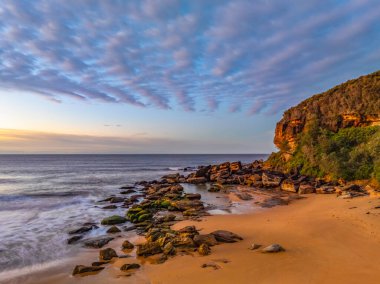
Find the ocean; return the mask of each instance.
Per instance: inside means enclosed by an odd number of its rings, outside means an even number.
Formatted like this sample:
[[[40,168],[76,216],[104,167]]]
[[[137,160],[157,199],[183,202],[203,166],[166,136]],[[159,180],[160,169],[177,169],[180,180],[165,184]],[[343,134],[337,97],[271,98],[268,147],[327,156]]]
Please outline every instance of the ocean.
[[[112,194],[118,194],[122,185],[133,185],[136,181],[158,179],[167,173],[182,172],[185,167],[195,168],[200,165],[218,164],[227,161],[240,161],[245,164],[258,159],[265,159],[268,155],[258,154],[248,154],[244,155],[0,155],[0,281],[2,275],[20,270],[27,271],[74,255],[77,250],[76,246],[66,245],[67,233],[70,227],[93,221],[98,222],[108,213],[96,206],[96,202]],[[126,210],[121,208],[112,211],[112,214],[124,214]]]

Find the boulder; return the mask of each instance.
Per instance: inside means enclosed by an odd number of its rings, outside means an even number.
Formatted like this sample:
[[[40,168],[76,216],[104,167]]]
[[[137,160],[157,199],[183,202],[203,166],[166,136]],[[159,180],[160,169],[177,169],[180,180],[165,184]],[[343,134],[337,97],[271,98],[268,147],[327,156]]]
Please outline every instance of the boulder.
[[[129,194],[137,192],[133,189],[128,189],[124,191],[119,192],[121,193],[119,194]]]
[[[216,240],[214,235],[210,234],[204,234],[202,235],[195,235],[193,239],[196,245],[199,246],[203,244],[207,244],[209,246],[213,246],[217,244],[218,244],[217,240]]]
[[[118,233],[122,231],[116,226],[114,225],[108,229],[107,232],[108,233]]]
[[[178,235],[180,236],[177,236],[172,239],[172,243],[174,247],[182,249],[194,249],[196,246],[193,240],[190,236],[182,235]]]
[[[209,255],[211,252],[211,251],[210,247],[206,244],[201,244],[198,249],[198,253],[203,256]]]
[[[119,269],[122,271],[126,271],[134,269],[138,269],[140,268],[140,264],[134,263],[130,264],[125,264]]]
[[[172,202],[171,206],[174,208],[179,210],[180,211],[185,211],[191,209],[196,209],[200,210],[204,208],[203,203],[202,201],[198,200],[188,200],[184,199],[186,200],[181,200],[174,202]]]
[[[101,222],[102,225],[111,225],[124,223],[128,220],[122,216],[114,215],[103,219]]]
[[[112,259],[114,257],[118,257],[118,256],[115,250],[111,248],[105,248],[107,249],[100,250],[99,253],[99,259],[102,261],[108,261]]]
[[[280,184],[283,178],[283,176],[279,174],[271,173],[267,172],[263,172],[262,176],[262,180],[263,186],[268,187],[278,187]]]
[[[243,238],[236,234],[228,231],[222,230],[218,230],[211,233],[215,238],[218,242],[231,243],[236,242],[239,240],[243,240]]]
[[[105,236],[107,237],[99,237],[87,239],[83,241],[84,246],[94,248],[100,248],[107,244],[108,243],[115,238]]]
[[[93,225],[89,225],[87,226],[82,226],[72,229],[67,233],[70,234],[81,234],[91,230],[94,228],[95,228],[97,227]]]
[[[203,177],[207,178],[209,172],[211,168],[210,164],[209,166],[200,167],[195,173],[195,177]]]
[[[74,275],[86,273],[97,272],[104,269],[104,267],[96,266],[91,266],[77,265],[74,269],[72,275]]]
[[[281,252],[286,250],[280,245],[278,244],[273,244],[271,245],[266,247],[262,249],[262,252],[265,253],[276,253]]]
[[[171,242],[169,242],[164,246],[163,251],[163,253],[166,255],[174,255],[176,252],[176,250],[174,246]]]
[[[110,203],[119,203],[124,202],[124,198],[120,197],[113,197],[110,199]]]
[[[99,266],[104,265],[109,263],[109,261],[97,261],[95,262],[94,263],[93,261],[92,266]]]
[[[233,162],[231,163],[229,168],[230,168],[231,173],[234,173],[239,172],[242,168],[241,162],[239,161],[235,162]]]
[[[137,245],[137,249],[136,254],[139,256],[147,256],[154,255],[160,253],[162,253],[162,249],[160,245],[157,241],[153,241],[155,242],[149,242],[139,245]]]
[[[296,193],[298,191],[299,185],[297,182],[290,179],[285,179],[281,184],[281,190],[285,191],[292,192]]]
[[[134,246],[130,241],[126,240],[122,243],[122,249],[133,249],[134,247]]]
[[[315,189],[314,186],[313,186],[309,184],[300,184],[298,191],[299,194],[308,194],[315,193]]]
[[[68,239],[67,238],[67,243],[70,244],[72,244],[82,239],[83,237],[84,236],[76,235],[78,236],[73,236]]]
[[[108,205],[101,208],[102,209],[115,209],[118,207],[115,205]]]

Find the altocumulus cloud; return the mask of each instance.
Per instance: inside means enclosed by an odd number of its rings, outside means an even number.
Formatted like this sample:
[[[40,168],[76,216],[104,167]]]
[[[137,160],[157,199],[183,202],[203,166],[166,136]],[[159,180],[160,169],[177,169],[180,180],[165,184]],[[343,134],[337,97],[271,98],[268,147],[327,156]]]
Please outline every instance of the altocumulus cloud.
[[[38,0],[32,1],[0,0],[0,88],[24,91],[40,95],[58,103],[70,97],[76,100],[131,104],[135,106],[168,109],[182,109],[186,111],[214,111],[223,107],[230,112],[263,113],[276,113],[310,94],[343,80],[378,69],[380,65],[380,6],[377,0],[326,1],[304,0],[285,1],[237,0],[232,1],[206,0],[178,1],[174,0],[98,1],[76,1]]]

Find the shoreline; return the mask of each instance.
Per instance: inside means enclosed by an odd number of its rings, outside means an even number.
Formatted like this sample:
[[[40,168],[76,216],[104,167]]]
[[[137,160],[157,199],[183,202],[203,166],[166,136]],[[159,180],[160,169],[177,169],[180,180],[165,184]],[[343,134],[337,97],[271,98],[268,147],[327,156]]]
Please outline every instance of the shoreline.
[[[345,211],[359,208],[353,205],[348,209],[343,206],[351,202],[364,207],[373,200],[361,186],[349,184],[342,185],[316,180],[310,177],[289,175],[264,169],[262,160],[243,165],[239,162],[208,166],[200,166],[196,171],[185,176],[178,174],[169,174],[162,177],[160,181],[141,181],[132,186],[122,186],[120,196],[113,195],[97,202],[95,206],[104,206],[104,218],[111,215],[109,209],[126,209],[125,218],[119,215],[102,219],[100,230],[104,233],[113,226],[117,233],[100,236],[112,240],[91,249],[78,248],[78,254],[61,264],[10,280],[4,283],[104,283],[119,283],[121,279],[127,278],[134,283],[209,283],[230,283],[231,279],[238,279],[239,283],[248,283],[242,275],[250,275],[250,269],[253,264],[256,275],[251,276],[254,280],[260,275],[262,283],[274,283],[282,278],[272,278],[267,273],[270,266],[279,264],[275,259],[281,259],[295,263],[304,263],[317,261],[316,265],[325,268],[319,262],[323,258],[309,247],[316,247],[323,252],[325,248],[320,247],[324,242],[315,235],[324,233],[333,238],[324,243],[327,247],[337,245],[336,241],[340,231],[335,235],[335,214],[347,215]],[[117,257],[112,257],[95,272],[82,272],[78,275],[72,276],[73,267],[83,265],[94,270],[98,266],[90,263],[99,260],[99,254],[107,248],[111,249]],[[75,237],[74,244],[87,246],[86,232],[99,229],[98,222],[89,222],[74,230],[68,241]],[[350,240],[347,236],[355,226],[363,224],[370,214],[367,210],[365,216],[348,216],[346,222],[350,228],[341,228],[346,234],[346,240]],[[263,247],[279,243],[286,251],[270,256],[259,253]],[[286,283],[296,283],[300,280],[312,283],[322,283],[318,277],[308,280],[293,272],[287,274]],[[217,230],[226,230],[230,233],[237,234],[238,239],[233,241],[215,240]],[[195,242],[195,235],[202,237],[213,237],[215,244]],[[293,241],[308,242],[303,240],[311,231],[313,238],[309,246],[301,246]],[[135,263],[138,267],[129,271],[121,271],[121,265]],[[135,248],[127,250],[121,249],[124,240],[132,242]],[[304,259],[300,252],[313,253],[316,259]],[[221,203],[214,198],[227,199],[229,205],[221,210]],[[338,254],[333,262],[343,263],[349,254],[341,259],[342,254]],[[357,240],[368,238],[368,231],[363,230]],[[156,249],[149,248],[147,254],[141,253],[146,245],[154,245]],[[375,234],[378,243],[380,230],[374,229],[369,235]],[[248,249],[254,243],[262,248],[252,251]],[[171,252],[165,252],[166,245],[172,245]],[[131,226],[121,227],[128,219]],[[373,250],[376,255],[380,260],[380,251]],[[199,249],[205,244],[206,254]],[[195,190],[185,184],[200,188]],[[219,215],[218,210],[223,212],[228,214]],[[212,198],[215,203],[207,204]],[[341,275],[335,279],[345,279]],[[334,192],[338,198],[331,196]]]
[[[364,283],[378,283],[380,259],[380,209],[373,209],[380,204],[380,200],[369,197],[363,197],[347,200],[340,199],[329,195],[310,195],[306,198],[295,202],[288,206],[279,206],[258,212],[235,215],[217,215],[204,217],[201,222],[188,220],[177,223],[172,227],[179,229],[189,225],[195,225],[204,234],[216,229],[226,228],[242,236],[244,241],[213,246],[211,255],[201,256],[196,254],[180,255],[170,258],[164,264],[151,264],[146,260],[141,270],[128,277],[122,276],[119,269],[122,264],[131,261],[127,259],[117,259],[105,270],[95,275],[73,277],[60,268],[53,269],[33,275],[25,283],[54,283],[58,284],[75,283],[121,283],[128,279],[128,283],[150,283],[154,284],[165,283],[229,283],[233,281],[237,283],[286,283],[357,283],[359,280]],[[287,251],[276,254],[265,254],[247,249],[253,242],[264,246],[273,243],[280,243]],[[215,262],[221,269],[201,268],[202,263]],[[87,261],[97,253],[84,254],[80,258]],[[121,244],[120,238],[109,247],[114,247]]]

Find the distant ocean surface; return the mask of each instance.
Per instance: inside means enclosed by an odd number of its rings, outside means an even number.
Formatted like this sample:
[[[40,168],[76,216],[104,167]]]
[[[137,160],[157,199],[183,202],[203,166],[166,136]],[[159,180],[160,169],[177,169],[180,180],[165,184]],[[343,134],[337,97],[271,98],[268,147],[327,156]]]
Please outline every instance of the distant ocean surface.
[[[0,281],[3,274],[16,269],[28,269],[64,258],[73,253],[76,247],[66,245],[68,228],[89,221],[98,221],[108,213],[101,209],[95,207],[95,202],[110,195],[119,193],[121,185],[133,185],[136,181],[157,179],[166,174],[176,172],[181,172],[182,168],[221,163],[227,161],[240,161],[246,164],[257,159],[265,159],[268,155],[256,154],[245,155],[0,155]],[[121,212],[111,212],[123,214],[126,209],[117,209]]]

